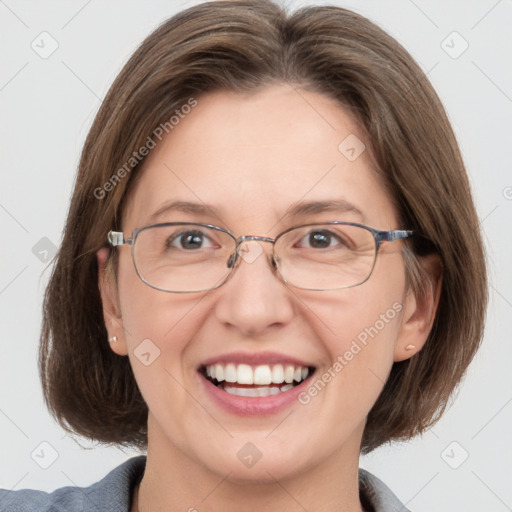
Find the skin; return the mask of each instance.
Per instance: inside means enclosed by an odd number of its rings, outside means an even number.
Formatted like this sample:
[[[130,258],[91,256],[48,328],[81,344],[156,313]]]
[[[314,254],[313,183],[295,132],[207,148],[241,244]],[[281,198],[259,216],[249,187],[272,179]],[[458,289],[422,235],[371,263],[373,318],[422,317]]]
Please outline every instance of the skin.
[[[394,361],[406,359],[421,349],[428,335],[439,294],[439,279],[431,272],[434,285],[421,302],[407,289],[400,242],[383,243],[371,278],[361,286],[335,291],[310,291],[289,287],[279,280],[269,265],[270,244],[262,244],[264,252],[251,263],[242,261],[233,276],[223,286],[210,292],[183,294],[165,293],[146,286],[135,273],[129,246],[121,246],[117,285],[104,274],[105,250],[98,251],[99,281],[108,335],[119,337],[110,347],[121,356],[129,356],[138,385],[149,407],[147,468],[139,492],[139,511],[202,511],[267,510],[362,511],[358,491],[358,460],[365,419],[381,391]],[[221,91],[200,97],[194,110],[153,150],[127,204],[122,227],[128,237],[135,228],[155,223],[148,217],[169,199],[211,204],[218,210],[217,216],[174,212],[157,220],[213,223],[227,228],[236,235],[248,234],[273,237],[292,225],[336,220],[361,222],[378,229],[401,229],[391,198],[373,169],[368,149],[352,163],[337,148],[350,133],[369,145],[349,113],[329,98],[282,84],[270,86],[248,96]],[[239,351],[250,353],[272,350],[311,362],[322,376],[365,328],[373,324],[397,302],[403,309],[306,405],[295,403],[281,412],[255,417],[241,417],[218,408],[202,387],[196,367],[209,357]],[[342,199],[358,206],[365,218],[350,212],[328,212],[294,218],[284,215],[290,206],[300,201]],[[134,350],[147,337],[160,349],[160,356],[147,367],[134,356]],[[247,468],[236,455],[247,442],[253,443],[263,456],[252,468]]]

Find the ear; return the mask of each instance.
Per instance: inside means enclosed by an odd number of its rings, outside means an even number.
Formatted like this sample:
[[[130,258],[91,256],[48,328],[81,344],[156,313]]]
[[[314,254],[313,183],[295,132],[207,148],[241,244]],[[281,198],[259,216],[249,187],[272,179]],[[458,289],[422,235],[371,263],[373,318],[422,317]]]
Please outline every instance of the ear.
[[[420,258],[420,263],[423,269],[422,275],[424,291],[417,295],[410,287],[406,292],[403,311],[402,322],[395,347],[394,361],[400,361],[408,359],[420,351],[423,347],[431,330],[435,317],[439,301],[442,285],[442,263],[438,254],[433,254]]]
[[[98,284],[101,297],[104,320],[109,339],[104,341],[109,343],[112,350],[119,355],[127,355],[128,353],[120,309],[116,282],[114,276],[106,270],[106,266],[108,257],[108,248],[103,248],[96,252],[98,265]]]

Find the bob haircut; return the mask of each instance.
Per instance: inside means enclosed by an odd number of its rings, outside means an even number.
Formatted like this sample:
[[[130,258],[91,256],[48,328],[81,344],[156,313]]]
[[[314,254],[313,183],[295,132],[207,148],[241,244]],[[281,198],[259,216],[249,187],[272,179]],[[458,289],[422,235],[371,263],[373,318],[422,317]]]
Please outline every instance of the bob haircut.
[[[223,1],[203,3],[176,14],[148,36],[128,61],[112,85],[97,114],[84,145],[62,241],[45,295],[39,361],[45,399],[52,414],[66,430],[105,443],[143,447],[147,445],[147,408],[134,378],[128,357],[119,357],[109,348],[98,285],[97,250],[106,246],[108,230],[121,228],[122,216],[135,177],[141,174],[145,162],[130,160],[146,143],[157,127],[166,123],[184,105],[208,92],[222,90],[249,94],[272,84],[286,83],[294,88],[318,92],[333,98],[355,118],[367,138],[376,172],[382,177],[397,210],[401,228],[415,230],[422,235],[405,241],[403,251],[408,285],[419,296],[428,282],[420,264],[422,255],[437,253],[442,264],[442,286],[439,305],[429,337],[423,349],[410,359],[395,363],[383,390],[369,414],[362,442],[364,454],[389,441],[408,439],[431,426],[440,418],[482,339],[487,297],[486,265],[479,226],[461,154],[443,106],[422,70],[400,44],[369,20],[353,12],[332,6],[305,6],[292,14],[268,0]],[[116,251],[111,251],[106,269],[114,280],[117,268]]]

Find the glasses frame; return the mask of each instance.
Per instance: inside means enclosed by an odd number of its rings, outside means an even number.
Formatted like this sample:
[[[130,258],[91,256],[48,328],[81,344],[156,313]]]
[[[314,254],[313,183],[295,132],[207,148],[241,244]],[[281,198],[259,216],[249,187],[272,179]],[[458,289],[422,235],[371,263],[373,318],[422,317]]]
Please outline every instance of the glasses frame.
[[[134,230],[130,238],[125,238],[124,232],[111,230],[108,234],[108,241],[112,248],[130,244],[132,259],[137,275],[145,284],[154,289],[168,293],[195,293],[204,292],[216,289],[225,284],[234,273],[240,259],[239,250],[242,244],[249,241],[266,242],[272,244],[272,251],[270,263],[282,282],[295,288],[313,291],[330,291],[350,288],[361,285],[369,279],[373,272],[380,246],[384,242],[392,242],[405,239],[414,235],[414,231],[401,229],[388,231],[375,229],[364,224],[340,221],[333,221],[302,224],[291,227],[280,233],[274,238],[260,236],[244,235],[237,237],[228,230],[211,224],[190,222],[171,222],[148,225]],[[139,272],[135,259],[134,248],[138,235],[147,229],[177,225],[192,226],[198,226],[220,231],[230,236],[235,244],[235,251],[228,261],[227,266],[230,270],[226,276],[214,286],[199,290],[185,291],[181,290],[177,291],[160,288],[149,283]],[[278,263],[279,258],[276,259],[275,244],[282,236],[295,229],[313,226],[328,226],[331,225],[344,225],[353,226],[365,229],[373,235],[375,242],[375,256],[368,276],[362,281],[352,285],[335,288],[306,288],[295,285],[287,281],[280,271]]]

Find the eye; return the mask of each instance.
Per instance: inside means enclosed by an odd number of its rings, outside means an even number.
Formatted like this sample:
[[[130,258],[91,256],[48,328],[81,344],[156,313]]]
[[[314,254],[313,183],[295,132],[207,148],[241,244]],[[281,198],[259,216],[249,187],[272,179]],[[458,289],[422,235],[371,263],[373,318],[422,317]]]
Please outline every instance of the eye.
[[[299,247],[306,247],[316,249],[322,249],[341,245],[346,246],[346,241],[340,236],[331,231],[324,229],[319,230],[315,230],[310,232],[302,238],[299,242]]]
[[[166,241],[166,247],[171,248],[175,248],[187,250],[194,250],[208,248],[212,247],[211,239],[203,232],[199,230],[182,230],[168,237]]]

